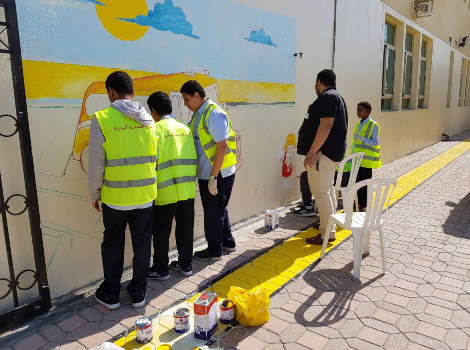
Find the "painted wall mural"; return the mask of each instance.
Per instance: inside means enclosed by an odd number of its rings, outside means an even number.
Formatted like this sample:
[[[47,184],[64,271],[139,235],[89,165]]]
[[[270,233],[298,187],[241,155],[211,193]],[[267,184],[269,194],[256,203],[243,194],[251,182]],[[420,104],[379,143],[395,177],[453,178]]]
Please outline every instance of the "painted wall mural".
[[[296,149],[297,145],[295,139],[295,135],[291,132],[286,138],[285,145],[279,149],[278,154],[278,158],[282,164],[282,171],[281,169],[282,177],[282,188],[285,190],[292,190],[294,187],[295,169],[294,160],[294,156],[296,153]]]
[[[267,208],[287,202],[283,188],[294,188],[293,159],[296,138],[291,134],[285,139],[286,133],[294,132],[295,69],[296,19],[274,14],[229,0],[17,0],[25,79],[45,247],[51,288],[54,298],[101,278],[100,242],[102,235],[102,220],[91,210],[87,182],[87,163],[90,119],[93,113],[109,105],[104,84],[107,75],[117,69],[126,71],[133,77],[137,100],[146,107],[146,99],[152,92],[160,90],[169,94],[172,100],[175,117],[187,123],[191,115],[182,100],[179,90],[182,84],[189,79],[196,79],[204,86],[209,97],[229,111],[237,136],[239,162],[235,187],[239,186],[230,206],[232,221],[238,221],[261,212]],[[280,142],[284,143],[286,171],[282,171],[283,177],[275,170],[280,164],[267,153],[258,152],[259,148],[276,149]],[[250,174],[268,169],[267,181],[260,185],[249,184]],[[196,237],[203,236],[202,208],[198,199],[196,206]],[[130,265],[131,247],[127,247],[126,265]],[[246,206],[245,199],[256,197]]]

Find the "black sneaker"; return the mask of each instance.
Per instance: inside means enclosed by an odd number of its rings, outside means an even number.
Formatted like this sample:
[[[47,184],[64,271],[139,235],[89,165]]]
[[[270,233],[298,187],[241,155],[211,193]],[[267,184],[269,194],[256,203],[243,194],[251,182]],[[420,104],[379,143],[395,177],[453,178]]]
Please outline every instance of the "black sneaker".
[[[142,296],[137,297],[131,296],[134,308],[138,308],[143,306],[145,305],[146,297],[147,293],[146,293]]]
[[[119,300],[119,296],[113,297],[106,297],[99,288],[95,293],[95,298],[97,302],[105,306],[107,309],[112,310],[119,308],[121,305]]]
[[[175,270],[178,271],[179,271],[185,276],[191,276],[192,274],[192,268],[191,264],[182,266],[176,261],[172,261],[170,264],[170,267]]]
[[[308,217],[315,216],[316,214],[316,212],[314,208],[309,209],[304,206],[302,206],[299,210],[295,210],[294,213],[295,215],[300,216]]]
[[[206,250],[199,251],[194,253],[194,257],[200,260],[213,260],[218,261],[222,260],[222,256],[213,256],[207,252],[207,248]]]
[[[233,241],[224,241],[222,244],[223,249],[224,249],[228,252],[232,252],[236,251],[236,242],[232,240]]]
[[[150,268],[148,273],[147,275],[147,279],[158,280],[162,281],[167,280],[170,278],[170,275],[168,271],[162,272],[158,272]]]

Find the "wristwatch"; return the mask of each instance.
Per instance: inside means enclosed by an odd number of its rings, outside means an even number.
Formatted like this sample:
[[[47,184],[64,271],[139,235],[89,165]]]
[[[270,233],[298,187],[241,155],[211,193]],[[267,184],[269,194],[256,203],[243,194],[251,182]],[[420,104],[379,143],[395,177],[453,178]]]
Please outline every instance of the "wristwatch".
[[[217,177],[211,174],[209,178],[209,180],[217,179]]]

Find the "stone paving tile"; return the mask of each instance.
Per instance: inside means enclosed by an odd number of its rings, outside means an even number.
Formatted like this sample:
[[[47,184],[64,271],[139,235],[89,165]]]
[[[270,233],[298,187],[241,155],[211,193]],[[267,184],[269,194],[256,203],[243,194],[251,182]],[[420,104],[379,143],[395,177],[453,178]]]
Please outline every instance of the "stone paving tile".
[[[283,320],[276,317],[271,316],[269,322],[268,322],[262,327],[273,333],[279,335],[289,326],[289,322],[287,322]]]
[[[77,340],[77,341],[87,349],[90,349],[108,340],[109,340],[109,336],[107,333],[103,332],[100,330],[96,330]]]
[[[33,335],[19,342],[13,346],[14,350],[34,350],[48,343],[49,342],[40,335],[36,333],[36,334]]]
[[[78,315],[75,315],[57,324],[57,326],[61,328],[64,332],[69,332],[87,323],[88,323],[88,321],[82,317]]]
[[[319,350],[321,349],[328,343],[329,339],[325,337],[315,333],[308,331],[307,330],[297,341],[297,343],[309,349],[314,350]]]
[[[48,342],[58,342],[62,341],[65,337],[66,336],[66,332],[65,332],[57,326],[55,325],[49,325],[44,327],[38,332],[38,333],[44,337]]]

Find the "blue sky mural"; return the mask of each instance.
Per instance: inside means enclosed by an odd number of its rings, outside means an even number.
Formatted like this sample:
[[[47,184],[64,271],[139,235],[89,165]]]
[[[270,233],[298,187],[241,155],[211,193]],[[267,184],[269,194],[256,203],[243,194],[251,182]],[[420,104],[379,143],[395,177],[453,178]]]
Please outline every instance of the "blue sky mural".
[[[199,39],[197,35],[192,34],[193,26],[190,22],[186,20],[186,15],[180,7],[175,7],[175,6],[172,0],[165,0],[164,3],[156,3],[153,11],[149,11],[147,15],[139,15],[135,18],[120,18],[121,20],[138,24],[144,26],[149,26],[159,30],[172,32],[176,34],[182,34],[195,39]]]
[[[106,5],[101,2],[97,0],[75,0],[73,1],[84,2],[84,3],[87,2],[92,3],[97,5],[104,6]]]
[[[105,30],[97,14],[98,2],[104,4],[103,10],[107,10],[110,5],[106,6],[107,0],[17,0],[23,59],[148,71],[166,74],[180,72],[208,70],[213,78],[280,83],[295,83],[295,59],[293,55],[296,51],[296,20],[292,18],[267,12],[232,0],[146,0],[148,13],[127,18],[125,10],[119,18],[123,24],[134,23],[150,29],[139,39],[134,41],[124,41],[118,39]]]
[[[277,47],[277,45],[272,42],[271,36],[266,34],[264,28],[262,28],[258,31],[254,30],[255,31],[251,31],[250,36],[249,38],[245,38],[245,40],[250,41],[256,43],[272,46]]]

